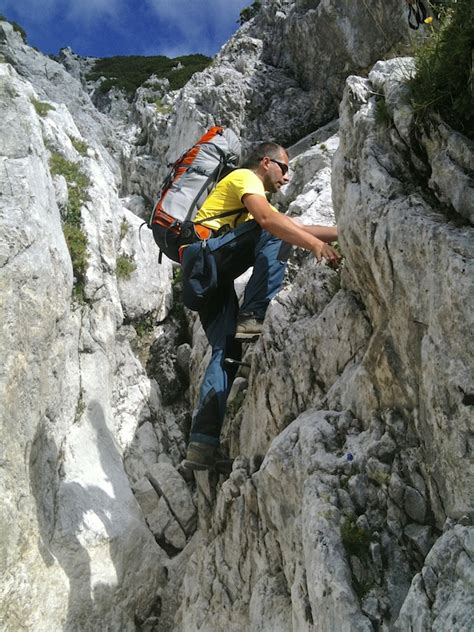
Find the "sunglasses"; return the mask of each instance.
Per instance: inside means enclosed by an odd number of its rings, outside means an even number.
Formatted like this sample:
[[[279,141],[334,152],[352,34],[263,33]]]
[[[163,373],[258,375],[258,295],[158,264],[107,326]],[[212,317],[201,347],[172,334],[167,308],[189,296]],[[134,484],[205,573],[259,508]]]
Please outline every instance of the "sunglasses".
[[[275,159],[273,159],[267,156],[271,162],[277,164],[282,172],[283,176],[284,176],[288,173],[289,167],[288,165]]]

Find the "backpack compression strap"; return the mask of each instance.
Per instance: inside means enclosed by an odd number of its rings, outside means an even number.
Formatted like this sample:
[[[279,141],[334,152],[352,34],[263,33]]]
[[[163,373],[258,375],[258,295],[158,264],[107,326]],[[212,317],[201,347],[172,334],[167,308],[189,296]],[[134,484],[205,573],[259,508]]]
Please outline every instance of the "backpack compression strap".
[[[208,222],[227,217],[232,217],[230,216],[236,215],[234,224],[234,228],[236,227],[235,225],[238,220],[247,210],[245,207],[238,209],[229,211],[210,217],[204,220],[193,223],[206,226],[206,222]]]

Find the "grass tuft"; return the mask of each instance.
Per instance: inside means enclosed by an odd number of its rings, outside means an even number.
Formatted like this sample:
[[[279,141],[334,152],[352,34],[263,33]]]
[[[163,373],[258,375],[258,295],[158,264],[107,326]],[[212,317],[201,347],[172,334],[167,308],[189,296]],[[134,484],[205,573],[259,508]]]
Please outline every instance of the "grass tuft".
[[[342,541],[348,555],[355,555],[363,560],[367,559],[369,552],[369,547],[371,539],[370,534],[356,524],[355,520],[351,518],[346,518],[342,523],[340,527]]]
[[[431,34],[415,53],[416,73],[410,84],[412,92],[412,102],[419,122],[430,109],[437,111],[448,124],[474,140],[474,3],[470,0],[452,0],[443,2],[439,10],[439,21],[429,26]]]
[[[126,280],[128,280],[136,269],[136,265],[133,261],[131,257],[126,255],[121,255],[117,257],[116,266],[116,273],[117,277]]]
[[[70,137],[71,142],[73,146],[80,155],[84,157],[87,156],[88,147],[87,143],[78,138]]]
[[[255,0],[250,6],[243,8],[240,12],[238,23],[242,25],[257,15],[261,7],[261,3],[259,0]]]
[[[31,101],[34,107],[37,114],[42,117],[46,116],[49,111],[54,111],[55,107],[48,103],[39,101],[39,100],[32,98]]]
[[[73,291],[74,297],[80,302],[85,302],[84,282],[88,259],[87,250],[87,238],[81,227],[81,209],[87,198],[87,190],[90,185],[90,180],[80,169],[79,165],[67,160],[60,153],[52,152],[49,163],[51,175],[61,175],[65,177],[68,189],[68,204],[63,217],[63,231],[70,254],[72,263],[75,280]]]

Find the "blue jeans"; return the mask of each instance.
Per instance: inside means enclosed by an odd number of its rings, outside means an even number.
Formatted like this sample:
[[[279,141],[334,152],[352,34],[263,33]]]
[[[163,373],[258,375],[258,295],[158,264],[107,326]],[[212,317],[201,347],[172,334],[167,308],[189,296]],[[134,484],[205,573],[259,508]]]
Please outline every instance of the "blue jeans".
[[[253,226],[243,234],[239,234],[238,228],[230,234],[210,239],[208,244],[215,257],[218,271],[218,287],[198,313],[212,351],[212,355],[201,385],[199,403],[193,418],[190,440],[217,446],[226,409],[227,399],[237,368],[225,365],[224,360],[228,358],[241,360],[241,341],[234,339],[239,314],[252,316],[258,319],[263,319],[269,303],[281,287],[284,277],[287,259],[291,251],[291,247],[262,229],[256,222],[252,220]],[[242,305],[239,310],[238,300],[234,288],[234,280],[253,265],[253,275],[247,284]],[[201,248],[200,243],[188,247],[185,252],[192,248]]]

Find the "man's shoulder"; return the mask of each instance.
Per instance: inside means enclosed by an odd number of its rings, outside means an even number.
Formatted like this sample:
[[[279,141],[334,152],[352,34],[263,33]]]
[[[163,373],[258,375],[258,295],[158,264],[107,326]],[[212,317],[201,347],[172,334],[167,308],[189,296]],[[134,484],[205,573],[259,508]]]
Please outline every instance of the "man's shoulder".
[[[224,178],[223,182],[225,181],[229,183],[229,184],[233,184],[246,188],[249,186],[253,189],[257,188],[258,190],[263,189],[263,184],[259,177],[251,170],[246,168],[238,168],[233,171],[228,175]]]

